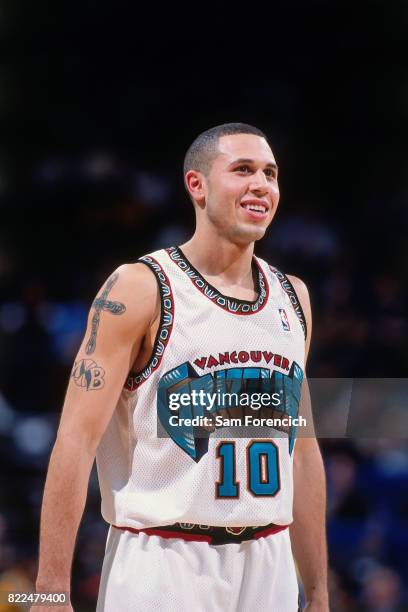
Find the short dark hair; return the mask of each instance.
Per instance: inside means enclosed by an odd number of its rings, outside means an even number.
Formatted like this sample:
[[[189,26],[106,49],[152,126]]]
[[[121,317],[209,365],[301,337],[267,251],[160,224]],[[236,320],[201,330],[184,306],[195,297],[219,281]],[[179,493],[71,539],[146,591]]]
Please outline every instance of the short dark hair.
[[[228,123],[213,127],[200,134],[193,142],[190,146],[184,158],[184,175],[191,169],[201,172],[206,176],[209,174],[211,167],[213,161],[218,154],[218,141],[220,137],[225,136],[239,134],[253,134],[267,139],[266,135],[259,129],[253,126],[243,123]]]

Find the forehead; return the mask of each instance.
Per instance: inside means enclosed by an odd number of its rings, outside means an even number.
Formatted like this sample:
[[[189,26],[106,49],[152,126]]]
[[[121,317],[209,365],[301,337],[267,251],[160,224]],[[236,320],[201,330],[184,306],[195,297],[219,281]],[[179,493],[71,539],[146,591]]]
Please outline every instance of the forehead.
[[[265,139],[259,136],[251,134],[236,134],[221,137],[218,144],[219,154],[214,161],[223,164],[227,164],[232,162],[236,159],[252,159],[257,162],[265,164],[270,163],[276,163],[271,148]]]

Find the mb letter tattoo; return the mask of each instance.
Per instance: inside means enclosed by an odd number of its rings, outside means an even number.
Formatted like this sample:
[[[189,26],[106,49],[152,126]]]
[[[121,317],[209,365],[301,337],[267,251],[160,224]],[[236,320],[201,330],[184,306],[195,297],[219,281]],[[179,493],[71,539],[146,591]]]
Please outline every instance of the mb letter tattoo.
[[[91,359],[83,359],[74,363],[71,376],[74,380],[76,385],[80,387],[84,387],[88,390],[96,390],[101,389],[104,385],[104,379],[105,370],[99,366]]]
[[[102,310],[115,315],[122,315],[126,310],[124,303],[111,301],[106,299],[112,287],[117,280],[119,274],[115,272],[108,280],[102,292],[101,296],[96,298],[93,303],[95,309],[95,313],[92,319],[92,328],[91,335],[85,349],[86,354],[92,354],[96,347],[96,337],[100,320],[100,314]]]

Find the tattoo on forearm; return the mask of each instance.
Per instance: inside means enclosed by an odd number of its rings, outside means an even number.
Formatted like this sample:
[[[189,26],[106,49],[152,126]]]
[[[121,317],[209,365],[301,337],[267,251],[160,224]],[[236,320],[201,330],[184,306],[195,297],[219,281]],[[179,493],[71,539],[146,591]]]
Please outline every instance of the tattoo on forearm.
[[[95,313],[92,319],[91,335],[86,346],[86,354],[92,354],[96,347],[96,337],[99,325],[101,311],[106,311],[116,315],[122,315],[126,310],[124,303],[112,301],[106,299],[109,292],[117,280],[119,274],[116,272],[108,279],[101,295],[94,300],[93,305],[95,309]]]
[[[105,372],[103,368],[99,366],[91,359],[82,359],[76,362],[75,361],[72,371],[71,376],[77,386],[86,388],[86,390],[100,390],[104,385],[104,376]]]

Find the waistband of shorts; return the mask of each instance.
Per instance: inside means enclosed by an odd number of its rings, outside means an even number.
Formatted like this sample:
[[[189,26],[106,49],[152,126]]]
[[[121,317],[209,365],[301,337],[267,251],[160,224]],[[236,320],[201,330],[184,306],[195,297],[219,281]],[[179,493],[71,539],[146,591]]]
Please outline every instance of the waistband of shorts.
[[[289,525],[278,525],[271,523],[267,525],[251,527],[227,527],[213,526],[185,523],[176,523],[171,525],[157,526],[150,528],[137,529],[132,527],[112,525],[115,528],[137,534],[142,533],[149,535],[157,535],[163,538],[180,538],[189,541],[199,541],[206,542],[212,545],[220,545],[232,543],[239,543],[249,540],[254,540],[281,532],[289,527]]]

